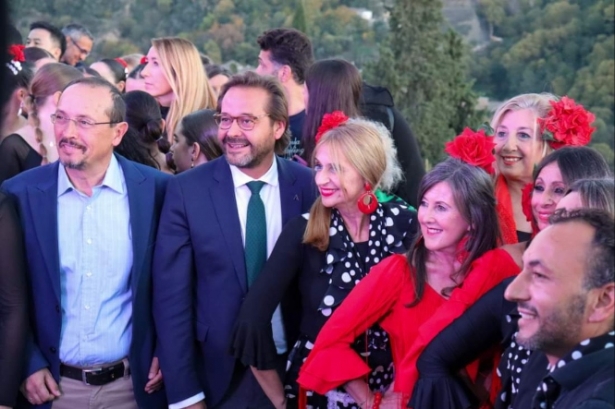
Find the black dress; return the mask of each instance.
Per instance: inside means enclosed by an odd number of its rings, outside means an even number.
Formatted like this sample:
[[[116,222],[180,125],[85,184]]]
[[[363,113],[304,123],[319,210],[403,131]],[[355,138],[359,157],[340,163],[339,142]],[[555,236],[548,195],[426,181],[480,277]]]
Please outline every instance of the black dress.
[[[0,192],[0,369],[0,406],[15,406],[18,390],[23,372],[25,360],[25,348],[28,324],[27,307],[26,269],[22,231],[16,210],[9,197]]]
[[[18,134],[11,134],[4,139],[0,145],[0,183],[11,178],[24,171],[40,166],[42,162],[43,157],[35,150]]]
[[[517,321],[519,317],[515,303],[505,300],[504,295],[507,286],[515,279],[513,277],[504,280],[481,298],[461,316],[437,336],[424,351],[417,362],[420,378],[415,386],[409,407],[416,409],[463,409],[478,408],[479,402],[456,375],[464,367],[478,358],[483,353],[498,345],[505,349],[497,371],[502,379],[502,389],[495,402],[495,408],[525,408],[524,403],[532,398],[540,381],[545,374],[547,362],[542,353],[532,356],[517,345],[514,338],[517,330]]]
[[[284,384],[289,408],[296,407],[298,391],[297,379],[299,370],[318,334],[332,312],[367,272],[369,268],[387,255],[405,252],[414,237],[417,227],[415,211],[396,203],[380,203],[378,213],[380,217],[371,216],[370,227],[370,241],[363,243],[352,243],[345,234],[344,226],[340,224],[341,218],[332,217],[329,249],[321,251],[311,245],[301,243],[308,221],[302,216],[292,219],[284,228],[264,269],[248,293],[238,316],[231,342],[231,353],[244,364],[263,370],[276,368],[277,353],[272,335],[271,319],[276,306],[281,303],[284,325],[299,323],[298,332],[286,330],[288,346],[294,345],[290,352]],[[368,351],[368,362],[373,369],[380,367],[377,380],[372,375],[374,389],[386,388],[391,383],[393,375],[392,359],[387,334],[378,327],[372,329],[354,345],[356,349],[364,353]],[[327,409],[327,398],[308,391],[308,404],[315,409]],[[350,409],[357,407],[351,404],[343,407]],[[294,337],[289,337],[289,332],[294,332]],[[384,238],[380,235],[384,229]]]

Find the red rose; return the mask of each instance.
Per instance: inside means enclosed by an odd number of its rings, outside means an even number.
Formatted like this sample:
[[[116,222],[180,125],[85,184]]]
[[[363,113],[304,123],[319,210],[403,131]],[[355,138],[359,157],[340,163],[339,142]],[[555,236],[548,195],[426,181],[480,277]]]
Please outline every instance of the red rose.
[[[148,62],[147,56],[143,56],[140,60],[140,64],[147,64]]]
[[[493,138],[485,134],[485,130],[474,131],[469,128],[465,128],[463,132],[451,141],[445,144],[445,152],[452,157],[459,159],[471,165],[479,167],[483,169],[490,174],[494,173],[493,163],[495,159],[493,152],[495,145]]]
[[[571,98],[564,96],[558,101],[550,101],[552,108],[550,112],[546,117],[539,120],[544,140],[545,138],[553,149],[558,149],[564,146],[583,146],[588,144],[591,140],[592,133],[596,130],[591,125],[595,119],[595,115],[588,111],[581,105],[576,103]]]
[[[25,46],[21,44],[14,44],[10,46],[8,50],[9,54],[13,56],[12,60],[15,61],[21,62],[25,62],[25,56],[23,51],[25,48]]]
[[[343,112],[338,110],[331,113],[324,114],[322,121],[315,136],[315,142],[318,143],[323,134],[329,130],[335,128],[340,125],[346,122],[349,118]]]

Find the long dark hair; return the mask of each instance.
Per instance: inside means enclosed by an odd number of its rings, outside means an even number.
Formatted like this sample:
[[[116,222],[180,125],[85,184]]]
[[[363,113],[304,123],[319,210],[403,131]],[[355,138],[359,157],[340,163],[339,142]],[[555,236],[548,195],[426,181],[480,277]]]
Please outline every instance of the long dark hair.
[[[468,254],[460,267],[451,277],[457,286],[461,284],[466,276],[472,263],[488,251],[497,247],[500,240],[500,229],[495,206],[496,200],[492,181],[488,174],[481,169],[465,163],[457,159],[449,158],[436,166],[424,176],[419,185],[418,201],[419,207],[426,192],[439,183],[446,182],[452,190],[456,206],[465,220],[471,227],[464,249]],[[407,256],[409,265],[414,266],[415,298],[408,306],[412,307],[418,304],[422,299],[427,281],[427,270],[426,265],[429,253],[422,238],[422,234],[419,234]],[[443,289],[443,295],[448,296],[455,287]]]
[[[164,153],[169,152],[170,144],[162,135],[164,130],[162,117],[159,104],[151,95],[143,91],[132,91],[122,95],[126,105],[126,121],[129,125],[129,128],[133,129],[139,137],[140,141],[149,146],[154,143],[157,143],[159,150]]]
[[[556,150],[544,157],[534,170],[534,181],[545,167],[555,162],[560,170],[564,183],[569,186],[578,179],[588,179],[607,178],[613,176],[608,164],[602,155],[597,151],[592,148],[584,146],[567,146]]]
[[[197,143],[208,161],[212,160],[223,155],[223,151],[218,139],[217,133],[218,127],[214,119],[215,110],[207,109],[196,111],[182,118],[181,123],[182,134],[186,139],[187,144],[190,145]]]
[[[315,62],[308,70],[306,77],[306,84],[309,94],[309,100],[302,133],[303,158],[307,160],[311,158],[315,145],[314,138],[321,123],[324,114],[338,110],[343,111],[349,118],[360,116],[359,104],[362,87],[361,75],[356,67],[347,61],[340,59],[328,59]]]

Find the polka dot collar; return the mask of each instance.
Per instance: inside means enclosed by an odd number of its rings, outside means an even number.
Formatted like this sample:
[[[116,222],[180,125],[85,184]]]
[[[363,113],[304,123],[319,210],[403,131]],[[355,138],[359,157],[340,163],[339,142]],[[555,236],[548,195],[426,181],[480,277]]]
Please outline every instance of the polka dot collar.
[[[404,205],[393,203],[379,203],[377,210],[370,216],[369,237],[367,254],[363,255],[364,259],[360,260],[361,256],[347,231],[340,213],[334,208],[331,217],[329,246],[326,255],[326,263],[320,274],[330,275],[328,288],[320,304],[319,309],[324,316],[330,316],[333,310],[344,300],[347,295],[369,270],[373,266],[389,255],[402,253],[407,250],[405,243],[406,235],[410,232],[415,213]]]

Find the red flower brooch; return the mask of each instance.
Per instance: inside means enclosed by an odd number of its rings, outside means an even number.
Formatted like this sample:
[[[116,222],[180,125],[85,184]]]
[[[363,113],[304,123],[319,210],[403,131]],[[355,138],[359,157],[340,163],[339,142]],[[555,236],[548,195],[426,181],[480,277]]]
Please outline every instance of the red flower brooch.
[[[318,143],[321,138],[323,134],[332,129],[335,128],[348,121],[349,117],[348,117],[341,111],[333,111],[332,113],[328,113],[324,114],[322,121],[315,136],[315,143]]]
[[[487,135],[484,129],[474,131],[469,128],[465,128],[463,132],[452,140],[445,144],[445,152],[452,157],[458,159],[471,165],[476,166],[481,168],[490,174],[494,173],[493,163],[495,159],[493,152],[495,145],[491,136]]]
[[[543,137],[553,149],[558,149],[564,146],[582,146],[586,145],[590,142],[592,134],[595,130],[591,125],[595,119],[595,115],[588,111],[581,104],[576,104],[574,100],[564,95],[559,101],[550,101],[552,108],[549,114],[544,118],[538,119],[540,124]]]

